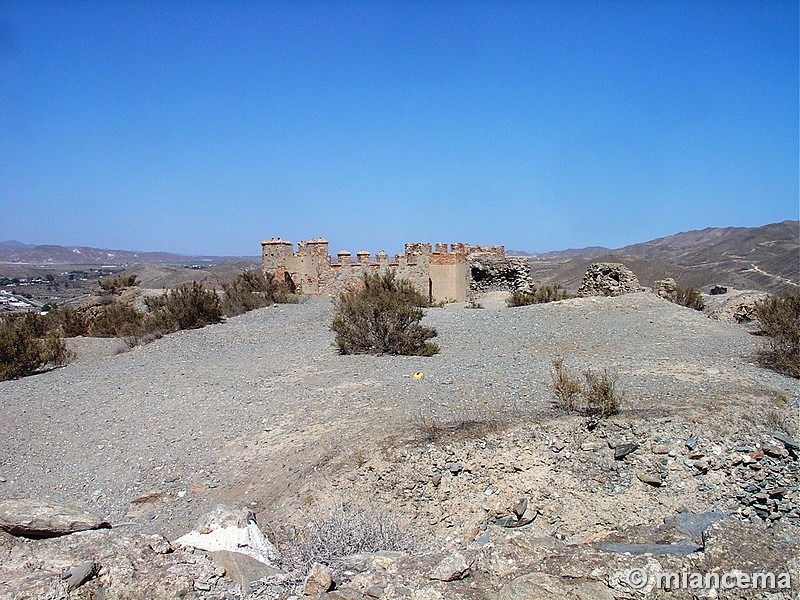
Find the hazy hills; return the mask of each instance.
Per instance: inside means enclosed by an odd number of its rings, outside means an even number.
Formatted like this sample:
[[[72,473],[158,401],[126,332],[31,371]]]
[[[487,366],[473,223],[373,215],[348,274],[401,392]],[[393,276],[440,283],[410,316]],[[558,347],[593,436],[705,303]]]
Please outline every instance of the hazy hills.
[[[596,261],[622,262],[633,271],[644,285],[665,277],[673,277],[683,287],[705,288],[717,284],[736,288],[775,291],[800,286],[800,221],[786,221],[756,227],[707,228],[702,230],[685,232],[617,249],[610,249],[598,246],[542,253],[507,252],[529,257],[535,283],[560,283],[571,289],[577,289],[587,266]],[[194,263],[218,263],[234,260],[251,264],[259,261],[258,256],[240,257],[197,256],[160,252],[140,252],[102,249],[80,246],[30,245],[16,241],[0,242],[0,262],[42,265],[72,264],[91,265],[182,265]],[[156,274],[142,271],[141,276],[153,275],[154,281],[163,275],[164,283],[171,282],[177,276],[173,273]]]
[[[800,286],[800,221],[785,221],[752,228],[742,227],[712,228],[681,233],[612,250],[596,247],[529,255],[535,281],[543,283],[561,283],[573,290],[579,286],[583,274],[590,263],[599,261],[622,262],[633,271],[644,285],[665,277],[673,277],[683,287],[703,288],[717,284],[743,289],[759,289],[774,291]]]
[[[91,247],[79,246],[44,245],[30,245],[15,241],[0,242],[0,262],[36,264],[125,265],[141,263],[146,264],[182,264],[194,262],[220,262],[233,259],[240,259],[258,260],[258,257],[232,257],[187,255],[163,252],[141,252],[122,250],[99,249]]]

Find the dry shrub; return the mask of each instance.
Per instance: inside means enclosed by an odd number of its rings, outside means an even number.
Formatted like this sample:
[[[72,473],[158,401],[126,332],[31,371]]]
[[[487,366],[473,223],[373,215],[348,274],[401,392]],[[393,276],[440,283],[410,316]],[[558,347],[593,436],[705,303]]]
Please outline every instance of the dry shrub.
[[[553,360],[553,389],[559,405],[572,412],[577,409],[582,391],[581,381],[570,372],[564,365],[564,359],[559,357]]]
[[[489,434],[498,434],[508,428],[512,420],[496,411],[485,410],[460,412],[449,418],[441,418],[437,415],[435,410],[430,414],[421,409],[415,416],[413,423],[415,438],[418,442],[429,443],[445,440],[466,440],[482,438]]]
[[[127,275],[129,276],[120,275],[114,276],[116,277],[100,279],[99,284],[101,291],[110,294],[115,294],[125,288],[137,286],[140,284],[137,275]]]
[[[674,302],[680,305],[700,311],[703,311],[705,307],[704,301],[701,294],[697,289],[691,288],[685,288],[676,287],[675,290]]]
[[[426,305],[426,300],[408,281],[396,278],[395,271],[388,271],[383,275],[365,273],[360,286],[353,287],[341,293],[334,301],[335,310],[332,328],[336,334],[336,342],[342,354],[383,354],[429,356],[438,352],[438,346],[426,340],[438,335],[435,329],[419,324],[424,314],[420,307]]]
[[[770,337],[763,347],[758,350],[757,357],[759,364],[764,367],[795,378],[800,378],[800,292],[789,292],[779,296],[770,296],[763,300],[756,303],[756,315],[764,334]]]
[[[552,388],[558,404],[568,412],[577,412],[596,419],[608,417],[619,412],[623,394],[616,388],[616,377],[605,368],[598,373],[592,369],[588,369],[583,373],[585,384],[565,366],[563,358],[553,360],[553,375]]]
[[[149,312],[141,315],[138,325],[121,332],[120,336],[129,347],[154,341],[166,334],[180,330],[201,328],[207,325],[221,322],[224,317],[222,305],[218,295],[213,290],[206,290],[201,283],[191,282],[180,286],[174,290],[166,292],[160,296],[143,298]]]
[[[205,289],[203,285],[197,282],[192,282],[178,287],[174,290],[167,292],[163,295],[163,304],[159,310],[162,314],[156,316],[156,321],[168,331],[172,331],[201,328],[207,325],[221,322],[224,315],[221,302],[218,295],[214,291]]]
[[[792,436],[797,436],[800,432],[800,418],[798,418],[797,410],[786,406],[781,409],[772,409],[767,412],[764,418],[764,424],[767,430],[772,431],[777,431]]]
[[[132,306],[115,301],[98,307],[93,318],[89,320],[88,331],[89,335],[97,337],[123,337],[139,330],[142,324],[143,315],[135,310]]]
[[[71,353],[67,349],[63,338],[57,329],[51,329],[42,336],[36,328],[42,319],[30,318],[36,315],[25,316],[20,318],[10,317],[0,319],[0,380],[12,379],[32,374],[50,364],[57,366],[64,365],[71,357]]]
[[[527,292],[516,290],[510,295],[506,302],[508,307],[514,307],[545,303],[567,299],[573,297],[561,284],[553,284],[534,288],[532,292]]]
[[[586,381],[586,387],[583,392],[587,407],[587,413],[593,417],[602,418],[619,413],[620,406],[621,395],[616,389],[616,376],[611,375],[605,367],[599,374],[591,369],[584,372],[584,377]]]
[[[240,274],[234,282],[223,284],[224,296],[223,306],[225,314],[229,317],[238,315],[276,303],[296,303],[298,298],[289,292],[285,285],[279,285],[276,281],[273,273],[262,275],[247,271]]]
[[[88,335],[90,330],[88,321],[85,312],[71,308],[66,308],[56,307],[49,311],[46,316],[46,320],[49,328],[59,328],[64,337],[72,337]]]
[[[381,551],[412,551],[415,545],[413,537],[409,533],[409,529],[389,514],[384,507],[370,507],[357,504],[340,502],[330,509],[318,511],[309,518],[307,526],[297,546],[298,562],[303,565],[310,565],[316,562],[332,566],[338,559],[360,553],[369,553]]]

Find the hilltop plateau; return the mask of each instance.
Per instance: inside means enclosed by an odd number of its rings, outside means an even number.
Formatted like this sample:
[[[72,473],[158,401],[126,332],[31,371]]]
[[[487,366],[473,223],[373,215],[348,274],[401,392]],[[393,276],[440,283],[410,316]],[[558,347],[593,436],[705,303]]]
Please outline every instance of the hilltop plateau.
[[[797,381],[758,367],[753,357],[761,337],[643,291],[614,298],[590,297],[509,309],[493,293],[483,298],[482,311],[455,304],[426,310],[425,323],[437,328],[440,353],[432,357],[342,356],[336,353],[331,330],[332,302],[319,298],[257,310],[202,329],[179,332],[127,352],[119,340],[72,339],[78,358],[63,368],[0,384],[5,413],[0,425],[0,500],[24,497],[77,505],[96,514],[112,527],[42,541],[0,535],[0,596],[66,598],[66,587],[51,575],[86,563],[98,569],[69,598],[243,598],[285,598],[306,592],[321,598],[440,598],[504,599],[641,597],[625,573],[634,568],[647,572],[732,570],[789,573],[795,587],[764,592],[719,590],[718,597],[796,598],[800,563],[800,499],[796,442],[800,404]],[[339,540],[355,527],[381,528],[396,523],[407,538],[401,551],[363,554],[334,563],[332,583],[318,589],[305,582],[306,571],[260,571],[248,577],[216,555],[186,548],[176,541],[219,504],[251,511],[286,565],[325,509],[336,506],[349,519],[340,520]],[[560,357],[574,371],[609,369],[623,398],[621,413],[595,422],[557,407],[552,393],[553,360]],[[692,590],[654,591],[652,597],[693,598]]]

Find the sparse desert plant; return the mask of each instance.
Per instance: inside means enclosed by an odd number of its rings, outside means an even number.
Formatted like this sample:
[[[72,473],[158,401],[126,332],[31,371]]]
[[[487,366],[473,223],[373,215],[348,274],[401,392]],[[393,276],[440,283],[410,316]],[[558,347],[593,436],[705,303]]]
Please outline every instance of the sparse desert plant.
[[[58,366],[66,363],[71,355],[67,349],[65,343],[58,330],[53,329],[46,333],[43,337],[37,334],[33,319],[7,317],[0,320],[0,380],[12,379],[32,374],[49,364]]]
[[[274,276],[270,272],[268,277],[248,271],[240,273],[235,282],[223,284],[224,298],[223,305],[226,316],[230,317],[246,313],[252,310],[270,305],[274,302],[278,291]]]
[[[582,390],[581,382],[564,364],[564,359],[560,357],[553,360],[553,381],[552,386],[558,403],[569,411],[573,411],[577,408]]]
[[[508,307],[514,307],[545,303],[572,298],[572,296],[562,285],[558,284],[544,285],[529,292],[518,290],[513,291],[506,301]]]
[[[533,293],[518,290],[514,290],[511,295],[507,298],[506,302],[508,307],[515,307],[531,305],[536,303],[534,297]]]
[[[674,302],[680,305],[700,311],[704,311],[705,304],[701,294],[697,289],[676,287],[675,290],[675,298]]]
[[[75,337],[89,334],[89,327],[85,313],[76,309],[67,307],[66,308],[56,307],[47,313],[46,318],[49,328],[59,328],[64,337]]]
[[[589,368],[584,373],[584,377],[586,381],[586,387],[582,393],[586,401],[587,411],[590,417],[602,418],[619,413],[621,399],[621,395],[616,389],[616,376],[611,375],[605,367],[598,373]]]
[[[758,350],[757,358],[760,365],[791,377],[800,378],[800,292],[790,292],[779,296],[770,296],[756,303],[756,315],[763,332],[768,338],[765,344]]]
[[[466,308],[473,309],[482,309],[484,308],[483,304],[479,302],[476,298],[470,298],[467,303]]]
[[[616,377],[605,368],[598,373],[592,369],[587,369],[583,374],[585,384],[569,369],[564,364],[564,359],[560,357],[553,360],[553,370],[552,389],[558,405],[568,412],[577,412],[595,419],[603,418],[619,413],[622,395],[616,386]]]
[[[132,306],[118,302],[113,302],[99,306],[89,322],[88,329],[89,335],[100,337],[121,337],[132,334],[141,328],[143,315],[135,310]]]
[[[772,409],[767,412],[764,418],[764,424],[768,431],[777,431],[792,436],[797,436],[800,431],[800,419],[798,418],[797,411],[786,406],[781,409]]]
[[[109,278],[104,278],[99,280],[100,290],[108,294],[115,294],[124,288],[138,286],[140,283],[137,276],[135,275],[119,275]]]
[[[420,306],[426,305],[426,300],[408,281],[397,278],[394,271],[388,271],[384,274],[365,274],[360,285],[352,287],[341,293],[334,301],[335,310],[332,328],[336,335],[336,343],[342,354],[384,354],[430,356],[438,352],[438,345],[427,341],[437,335],[435,329],[419,324],[424,314]]]
[[[174,290],[164,293],[163,302],[153,302],[152,305],[161,305],[154,320],[158,322],[165,332],[180,330],[201,328],[207,325],[221,322],[224,315],[221,302],[218,295],[214,291],[205,289],[203,285],[197,282],[192,282],[178,287]]]
[[[415,543],[406,526],[386,512],[385,507],[368,507],[353,503],[340,502],[330,509],[320,510],[308,518],[308,524],[298,544],[299,563],[307,566],[317,562],[328,565],[335,564],[338,559],[355,554],[383,551],[410,551],[414,549]]]

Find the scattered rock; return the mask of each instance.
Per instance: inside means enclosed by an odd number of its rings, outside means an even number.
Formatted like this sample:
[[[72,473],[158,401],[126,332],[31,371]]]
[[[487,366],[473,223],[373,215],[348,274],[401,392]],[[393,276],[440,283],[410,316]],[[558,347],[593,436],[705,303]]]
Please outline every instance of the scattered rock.
[[[773,433],[773,437],[778,440],[782,442],[786,447],[792,450],[800,450],[800,442],[799,442],[790,436],[781,432],[777,431]]]
[[[45,501],[30,499],[13,499],[0,501],[0,529],[14,535],[39,538],[44,537],[56,537],[81,531],[98,529],[110,526],[98,516],[74,505],[61,505]]]
[[[596,545],[600,549],[608,552],[619,553],[627,553],[637,556],[648,554],[657,555],[688,555],[702,550],[702,546],[687,540],[671,544],[648,544],[626,543],[603,543]]]
[[[614,460],[621,460],[638,449],[640,445],[634,443],[617,444],[614,449]]]
[[[226,577],[240,585],[243,590],[249,589],[251,583],[267,577],[273,577],[283,574],[280,570],[263,562],[243,553],[226,550],[220,550],[209,553],[214,562],[223,569]]]
[[[715,285],[710,290],[710,295],[722,295],[727,294],[728,290],[728,288],[723,286]]]
[[[430,576],[432,580],[446,581],[444,582],[464,579],[470,574],[470,565],[461,553],[454,553],[441,561],[435,568]]]
[[[463,465],[459,460],[454,462],[448,462],[445,466],[446,469],[450,471],[453,475],[457,475],[459,473],[463,470]]]
[[[655,474],[641,473],[637,473],[637,478],[644,483],[655,487],[659,487],[663,484],[663,480],[660,476]]]
[[[273,566],[279,557],[278,553],[257,524],[253,513],[247,509],[237,510],[220,505],[216,509],[204,517],[198,524],[197,529],[175,540],[175,544],[181,546],[189,546],[211,552],[224,550],[241,553],[251,557],[269,566]]]
[[[328,567],[319,563],[314,563],[311,568],[304,582],[303,591],[305,595],[311,596],[329,591],[333,586],[332,572]]]
[[[700,539],[707,528],[718,521],[728,518],[728,515],[720,511],[712,510],[697,514],[689,512],[679,513],[674,519],[674,523],[677,530],[696,539]]]
[[[87,561],[71,568],[61,575],[62,578],[67,585],[68,591],[72,591],[83,584],[94,576],[95,576],[99,569],[99,567],[94,561]]]
[[[498,600],[562,600],[566,598],[580,600],[614,600],[615,596],[607,586],[597,581],[581,582],[573,583],[546,573],[533,572],[516,578],[501,589],[494,598]]]

